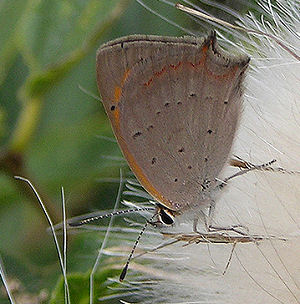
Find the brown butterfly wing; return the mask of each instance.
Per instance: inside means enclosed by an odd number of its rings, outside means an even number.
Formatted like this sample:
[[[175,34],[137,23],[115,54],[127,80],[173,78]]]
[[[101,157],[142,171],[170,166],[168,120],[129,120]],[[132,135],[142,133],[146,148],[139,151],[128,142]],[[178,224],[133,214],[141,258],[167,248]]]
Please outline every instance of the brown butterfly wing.
[[[241,110],[241,87],[242,75],[248,62],[247,58],[231,59],[217,49],[214,38],[210,36],[207,40],[192,38],[165,38],[161,41],[156,37],[131,41],[129,37],[105,47],[98,52],[97,62],[98,84],[105,108],[111,120],[114,131],[124,155],[136,176],[148,192],[168,208],[175,210],[182,209],[189,205],[201,203],[203,189],[218,176],[228,158],[230,152]]]

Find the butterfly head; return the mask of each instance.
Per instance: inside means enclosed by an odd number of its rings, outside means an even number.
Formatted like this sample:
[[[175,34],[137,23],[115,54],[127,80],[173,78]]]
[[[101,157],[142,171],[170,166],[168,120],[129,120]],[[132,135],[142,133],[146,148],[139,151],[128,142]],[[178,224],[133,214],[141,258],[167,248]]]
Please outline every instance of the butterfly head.
[[[152,221],[149,223],[156,227],[172,226],[174,224],[175,220],[175,216],[178,215],[178,212],[172,210],[166,207],[159,203],[156,203],[156,212],[155,212],[157,220],[156,221]]]

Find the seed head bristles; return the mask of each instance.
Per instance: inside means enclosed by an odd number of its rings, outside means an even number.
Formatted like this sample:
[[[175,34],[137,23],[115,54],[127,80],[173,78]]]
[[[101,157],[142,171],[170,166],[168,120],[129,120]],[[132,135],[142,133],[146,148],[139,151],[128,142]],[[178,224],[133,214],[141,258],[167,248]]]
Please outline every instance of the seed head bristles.
[[[164,20],[168,23],[172,25],[181,29],[182,31],[191,35],[195,34],[194,33],[188,29],[178,25],[178,24],[170,19],[164,16],[158,12],[152,9],[141,0],[136,0],[137,2],[147,10],[153,14],[156,15],[163,20]]]
[[[97,101],[101,101],[101,98],[98,96],[94,94],[90,91],[86,89],[80,85],[78,85],[78,87],[82,92],[91,97]]]
[[[230,235],[226,233],[198,233],[188,234],[166,233],[162,233],[164,237],[176,239],[178,241],[187,243],[182,246],[194,244],[204,243],[217,244],[226,244],[241,243],[260,242],[273,239],[276,240],[287,241],[287,238],[270,235],[266,236],[262,235]]]
[[[215,17],[210,16],[201,12],[185,6],[181,4],[178,3],[174,6],[178,9],[188,13],[199,17],[205,19],[215,22],[224,26],[243,31],[248,32],[246,33],[261,35],[272,39],[285,50],[295,58],[299,61],[300,61],[300,56],[298,55],[277,37],[273,35],[263,31],[246,28],[242,26],[233,25],[233,24],[227,22]]]
[[[123,194],[125,195],[129,195],[137,197],[145,198],[146,199],[151,200],[153,199],[142,187],[138,182],[131,182],[126,184],[126,188],[130,190],[128,191],[124,191]]]

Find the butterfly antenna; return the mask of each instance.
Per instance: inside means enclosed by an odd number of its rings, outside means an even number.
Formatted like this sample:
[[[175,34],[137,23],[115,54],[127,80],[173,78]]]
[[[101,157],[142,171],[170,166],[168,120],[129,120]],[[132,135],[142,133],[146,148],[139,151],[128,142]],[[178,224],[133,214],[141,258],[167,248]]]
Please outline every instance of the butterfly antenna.
[[[120,275],[119,280],[121,282],[123,281],[126,275],[128,268],[129,264],[131,260],[135,250],[140,240],[148,225],[153,220],[156,215],[155,213],[150,220],[151,221],[146,221],[145,225],[144,225],[139,234],[135,242],[129,255],[126,263]]]
[[[123,215],[123,214],[139,212],[144,211],[152,211],[156,209],[152,207],[144,207],[142,208],[137,208],[124,210],[120,210],[118,211],[96,216],[88,217],[87,218],[72,222],[69,222],[69,225],[73,227],[75,227],[83,225],[91,222],[97,220],[105,218],[109,218],[113,216]]]

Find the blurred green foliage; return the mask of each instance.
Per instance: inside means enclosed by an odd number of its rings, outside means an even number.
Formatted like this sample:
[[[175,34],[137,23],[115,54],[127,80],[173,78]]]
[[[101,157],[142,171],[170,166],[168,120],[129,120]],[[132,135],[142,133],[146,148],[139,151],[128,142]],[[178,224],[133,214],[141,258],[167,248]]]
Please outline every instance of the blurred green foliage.
[[[95,79],[95,56],[98,46],[107,41],[120,36],[138,33],[164,35],[183,35],[183,31],[149,12],[137,2],[128,0],[1,0],[0,5],[0,136],[1,144],[0,161],[0,251],[9,279],[21,281],[20,293],[35,296],[43,289],[49,294],[56,288],[51,303],[61,303],[61,281],[57,283],[60,271],[51,235],[46,231],[47,223],[39,205],[26,184],[13,179],[14,175],[25,176],[33,182],[42,196],[55,223],[61,222],[61,207],[60,186],[65,187],[68,217],[97,209],[111,209],[117,193],[118,183],[99,183],[98,179],[119,177],[119,167],[126,167],[125,161],[116,161],[113,157],[122,157],[119,149],[115,143],[105,140],[97,135],[113,137],[108,121],[100,102],[79,88],[98,96]],[[71,275],[70,282],[74,282],[76,289],[82,300],[74,303],[87,303],[87,272],[91,267],[99,244],[98,237],[71,236],[69,244],[69,271],[83,271],[83,276]],[[167,5],[154,0],[145,2],[155,8],[163,15],[189,29],[194,29],[198,26],[182,13]],[[113,276],[116,270],[107,270],[96,278],[96,282],[104,282],[107,276]],[[82,254],[90,256],[79,263],[80,245],[85,244]],[[0,303],[9,303],[2,291],[0,298]]]

